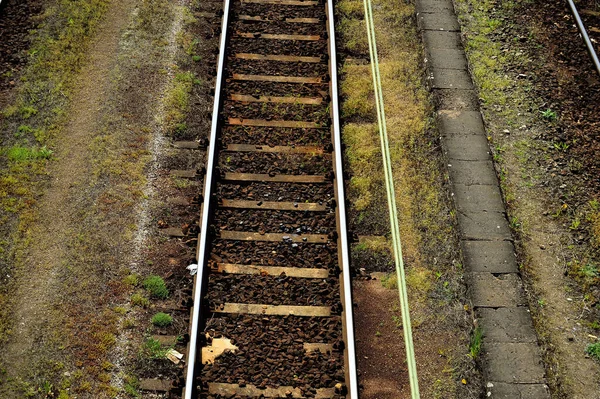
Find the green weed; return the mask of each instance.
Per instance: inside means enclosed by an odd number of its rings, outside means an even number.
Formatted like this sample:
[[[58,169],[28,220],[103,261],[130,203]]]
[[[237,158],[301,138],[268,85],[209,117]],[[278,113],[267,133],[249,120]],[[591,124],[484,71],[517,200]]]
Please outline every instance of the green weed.
[[[469,349],[469,355],[472,359],[476,359],[480,354],[483,336],[483,331],[481,327],[477,326],[473,332],[471,338]]]
[[[586,348],[586,353],[596,360],[600,361],[600,342],[598,342],[593,344],[589,344]]]
[[[170,315],[162,312],[159,312],[153,316],[151,320],[152,324],[158,327],[166,327],[172,324],[173,319]]]
[[[18,146],[13,146],[6,151],[6,155],[9,160],[16,163],[29,161],[36,160],[46,160],[51,158],[53,151],[44,146],[40,148],[33,148]]]
[[[548,121],[552,122],[557,120],[557,113],[554,111],[550,109],[546,109],[546,110],[540,112],[543,118]]]
[[[396,273],[391,273],[381,278],[381,283],[385,288],[390,289],[397,289],[398,287],[397,278]]]
[[[144,288],[149,291],[152,296],[156,298],[163,299],[167,298],[169,296],[169,292],[164,281],[160,276],[152,275],[145,279],[143,283]]]
[[[171,348],[169,347],[164,347],[159,341],[152,338],[148,338],[145,343],[144,348],[145,355],[153,359],[161,359],[165,358],[167,353]]]
[[[139,306],[145,308],[149,306],[149,299],[142,294],[140,293],[136,293],[131,296],[131,304],[135,306]]]

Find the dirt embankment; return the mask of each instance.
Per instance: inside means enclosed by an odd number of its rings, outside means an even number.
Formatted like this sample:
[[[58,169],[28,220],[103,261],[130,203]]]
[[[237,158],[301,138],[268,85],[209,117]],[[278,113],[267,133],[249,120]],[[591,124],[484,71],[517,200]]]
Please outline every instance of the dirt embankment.
[[[60,69],[64,91],[47,91],[62,97],[60,102],[43,97],[34,103],[23,103],[21,93],[28,84],[38,87],[57,80],[56,75],[32,74],[28,82],[16,85],[16,112],[4,113],[3,132],[7,138],[20,124],[38,123],[35,116],[54,112],[55,119],[48,117],[33,127],[41,130],[47,120],[52,124],[49,135],[15,143],[13,137],[2,142],[2,146],[33,145],[36,152],[44,143],[48,156],[37,165],[37,157],[26,156],[28,170],[13,156],[2,158],[21,187],[29,187],[37,180],[36,201],[27,202],[29,219],[22,218],[24,208],[16,208],[22,233],[9,236],[20,250],[11,259],[11,290],[4,303],[9,310],[2,322],[10,326],[2,347],[0,393],[1,397],[113,397],[121,393],[135,394],[135,384],[126,384],[129,362],[139,349],[115,347],[121,332],[136,326],[124,304],[129,304],[131,285],[125,278],[134,268],[143,275],[149,273],[136,251],[136,231],[148,222],[140,208],[146,189],[148,168],[157,135],[163,134],[164,119],[156,118],[180,111],[181,104],[169,103],[167,92],[177,79],[173,64],[184,13],[178,2],[125,0],[108,4],[100,0],[91,0],[86,6],[71,8],[71,2],[57,1],[49,25],[63,23],[94,36],[86,45],[62,43],[77,54],[55,52],[45,53],[24,68],[26,74],[39,63],[53,56],[51,67],[59,67],[75,60],[85,61]],[[42,28],[35,37],[38,44],[53,45],[72,37],[67,34],[45,43],[49,31]],[[92,18],[97,30],[87,32],[82,26],[90,26]],[[21,165],[17,176],[13,165]],[[48,178],[44,181],[39,178],[40,173]]]
[[[544,350],[548,376],[554,398],[598,398],[597,390],[600,365],[593,355],[585,353],[594,347],[600,347],[597,338],[600,327],[600,269],[599,212],[600,185],[598,169],[600,131],[598,105],[600,98],[600,80],[594,70],[564,1],[507,2],[458,0],[457,5],[463,26],[463,31],[471,69],[479,91],[483,111],[513,231],[518,238],[519,261],[528,283],[530,302],[538,334]],[[582,1],[577,7],[598,12],[596,1]]]

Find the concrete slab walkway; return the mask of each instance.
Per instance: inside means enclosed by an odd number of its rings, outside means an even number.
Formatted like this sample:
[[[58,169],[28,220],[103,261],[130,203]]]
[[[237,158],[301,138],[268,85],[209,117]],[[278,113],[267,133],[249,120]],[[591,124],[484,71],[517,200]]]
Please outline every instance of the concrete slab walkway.
[[[471,297],[475,313],[483,330],[482,361],[486,390],[485,397],[500,399],[550,399],[550,394],[546,384],[544,367],[515,256],[515,251],[497,176],[494,169],[485,129],[460,36],[460,27],[451,0],[416,0],[418,25],[424,41],[428,79],[435,98],[440,132],[447,162],[450,181],[457,211],[461,244]]]

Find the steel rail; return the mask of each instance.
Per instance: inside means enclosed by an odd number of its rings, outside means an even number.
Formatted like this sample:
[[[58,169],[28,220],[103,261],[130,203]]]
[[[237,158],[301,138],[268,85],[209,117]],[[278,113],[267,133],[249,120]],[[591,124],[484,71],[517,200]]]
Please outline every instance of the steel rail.
[[[576,7],[573,0],[567,0],[570,7],[572,13],[574,17],[578,28],[582,36],[586,46],[589,54],[595,66],[597,72],[600,74],[600,61],[590,39],[584,24]]]
[[[185,390],[185,399],[191,399],[194,392],[195,370],[197,351],[198,333],[200,318],[202,291],[208,254],[207,249],[209,234],[209,217],[211,213],[211,204],[214,166],[216,162],[217,140],[217,134],[219,127],[219,116],[221,100],[221,91],[223,84],[224,63],[226,58],[225,53],[227,45],[228,28],[231,0],[225,0],[222,24],[220,45],[213,108],[211,127],[208,152],[207,169],[205,177],[203,207],[197,258],[198,267],[195,282],[195,289],[193,303],[193,312],[190,320],[191,328]]]
[[[397,279],[405,345],[407,366],[412,399],[420,399],[418,379],[412,334],[411,321],[401,243],[392,167],[389,146],[381,80],[378,58],[376,39],[371,0],[363,0],[371,63],[371,67],[375,96],[384,170],[386,191],[388,203],[391,232]]]
[[[332,0],[328,0],[328,17],[330,60],[330,77],[331,84],[332,122],[334,133],[335,165],[338,203],[340,240],[342,263],[344,294],[344,311],[346,327],[346,343],[348,367],[349,399],[359,399],[355,349],[353,314],[352,287],[350,270],[349,247],[347,229],[345,200],[341,135],[339,115],[337,60],[335,37],[334,5]]]

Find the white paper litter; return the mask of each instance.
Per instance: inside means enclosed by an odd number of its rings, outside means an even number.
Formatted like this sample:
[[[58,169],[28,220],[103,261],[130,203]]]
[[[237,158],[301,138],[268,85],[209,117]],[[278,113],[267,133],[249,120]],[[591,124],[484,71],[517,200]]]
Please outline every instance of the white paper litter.
[[[185,268],[190,271],[190,275],[194,276],[197,273],[198,269],[198,265],[196,264],[191,264]]]

